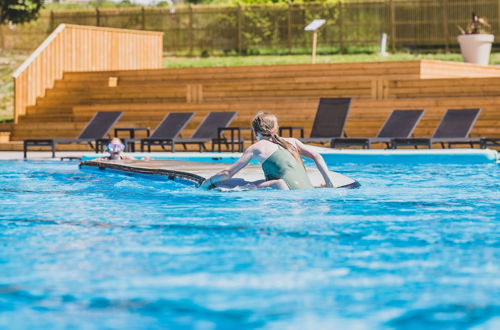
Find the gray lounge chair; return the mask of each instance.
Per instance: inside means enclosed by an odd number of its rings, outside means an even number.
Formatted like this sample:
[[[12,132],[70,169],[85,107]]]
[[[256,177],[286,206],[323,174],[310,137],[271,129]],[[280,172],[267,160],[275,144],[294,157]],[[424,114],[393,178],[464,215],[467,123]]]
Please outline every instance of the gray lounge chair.
[[[109,131],[116,123],[122,115],[122,112],[97,112],[88,123],[77,138],[69,139],[25,139],[23,148],[24,158],[27,158],[27,153],[30,146],[51,146],[52,158],[55,158],[55,153],[57,144],[87,143],[97,152],[98,145],[93,146],[92,143],[96,143],[97,140],[104,139],[107,135]]]
[[[431,138],[395,138],[391,140],[391,147],[396,148],[400,146],[413,146],[416,148],[419,146],[426,146],[431,149],[433,143],[440,143],[443,149],[447,143],[449,148],[453,145],[468,144],[472,147],[476,144],[481,145],[481,138],[470,138],[468,137],[481,111],[480,109],[449,109],[445,114],[438,126],[435,132]]]
[[[425,110],[394,110],[386,120],[376,136],[372,138],[336,138],[332,140],[331,148],[351,146],[360,146],[364,149],[371,149],[371,144],[378,143],[385,143],[389,149],[392,138],[406,138],[410,137],[421,118]]]
[[[500,147],[500,138],[493,138],[489,137],[491,138],[482,138],[480,141],[480,147],[483,149],[485,149],[489,147]]]
[[[164,118],[149,137],[140,139],[141,147],[141,152],[144,152],[144,147],[147,146],[150,153],[151,151],[151,145],[160,145],[164,150],[166,146],[170,146],[173,153],[175,150],[175,145],[174,141],[192,118],[195,114],[192,112],[186,112],[184,113],[171,113],[164,117]],[[133,143],[138,140],[132,140],[128,139],[127,142],[128,144]]]
[[[214,143],[218,138],[218,128],[224,128],[230,125],[236,115],[236,112],[210,112],[204,119],[193,134],[191,138],[177,138],[173,139],[173,144],[182,144],[186,150],[186,144],[199,144],[199,152],[207,150],[205,143],[212,142],[212,151],[214,148]]]
[[[332,138],[337,138],[345,136],[344,129],[351,102],[351,98],[320,98],[318,107],[311,132],[310,137],[308,138],[300,138],[300,141],[307,143],[318,143],[322,144],[327,143],[331,143]],[[289,128],[287,127],[283,127],[283,131]]]

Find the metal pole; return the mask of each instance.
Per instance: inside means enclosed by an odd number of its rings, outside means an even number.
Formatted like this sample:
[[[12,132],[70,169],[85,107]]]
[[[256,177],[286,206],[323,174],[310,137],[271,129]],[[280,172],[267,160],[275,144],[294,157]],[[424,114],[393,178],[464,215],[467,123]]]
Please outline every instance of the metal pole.
[[[290,2],[288,2],[288,12],[287,29],[288,53],[291,54],[292,52],[292,10],[291,6],[292,6]]]
[[[393,0],[391,0],[389,1],[390,11],[390,24],[391,50],[394,54],[395,50],[395,36],[396,32],[395,25],[395,11],[394,4]]]
[[[0,49],[4,49],[5,44],[4,39],[3,26],[0,26]]]
[[[500,30],[500,0],[498,0],[497,11],[498,11],[497,22],[497,34]]]
[[[242,11],[241,4],[238,3],[237,8],[237,46],[238,54],[241,55],[242,53]]]
[[[344,51],[344,43],[343,38],[344,30],[343,19],[342,6],[342,2],[343,1],[339,0],[338,4],[339,22],[339,51],[341,55]]]
[[[55,29],[55,21],[54,12],[52,9],[50,12],[49,32],[49,34],[53,32],[52,31]]]
[[[193,56],[193,8],[191,4],[189,6],[189,56]]]
[[[143,7],[141,7],[141,29],[143,30],[147,29],[145,27],[146,24],[145,23],[145,8]]]
[[[316,63],[316,59],[317,41],[317,30],[313,31],[313,36],[312,53],[312,64],[314,64]]]
[[[444,38],[445,52],[448,53],[449,53],[449,40],[448,21],[448,0],[444,0],[443,3],[443,30]]]

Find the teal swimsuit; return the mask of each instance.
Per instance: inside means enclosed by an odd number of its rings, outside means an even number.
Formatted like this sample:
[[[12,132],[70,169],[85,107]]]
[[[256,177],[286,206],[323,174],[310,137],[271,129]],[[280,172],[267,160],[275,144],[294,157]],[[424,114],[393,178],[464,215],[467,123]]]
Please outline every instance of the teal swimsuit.
[[[272,180],[283,179],[290,190],[301,189],[309,189],[314,188],[304,168],[292,155],[289,151],[280,148],[262,163],[262,167],[267,181]]]

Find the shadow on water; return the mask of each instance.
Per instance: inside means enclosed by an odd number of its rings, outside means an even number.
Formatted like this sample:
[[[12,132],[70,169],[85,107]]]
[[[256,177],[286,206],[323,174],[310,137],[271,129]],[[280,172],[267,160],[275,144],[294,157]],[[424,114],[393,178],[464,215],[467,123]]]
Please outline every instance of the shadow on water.
[[[297,228],[297,230],[262,224],[248,225],[218,225],[206,223],[195,224],[191,223],[151,224],[123,224],[95,221],[77,221],[42,219],[2,219],[0,223],[4,226],[10,224],[20,224],[50,226],[57,226],[62,225],[86,228],[105,229],[118,229],[123,230],[122,234],[150,231],[154,235],[161,235],[168,233],[181,237],[188,237],[192,235],[202,235],[206,237],[225,235],[230,237],[235,235],[241,239],[248,238],[282,237],[299,241],[306,240],[339,244],[362,245],[379,244],[379,239],[370,240],[371,233],[361,230],[354,230],[349,227],[339,227],[331,229],[327,232],[322,233],[313,228]],[[414,236],[410,241],[407,236],[402,238],[387,232],[384,239],[384,244],[396,247],[428,246],[431,242]],[[458,245],[463,246],[476,244],[475,240],[458,243],[449,239],[441,238],[441,243],[447,245]],[[379,234],[385,234],[381,230]]]
[[[112,299],[104,297],[94,297],[88,300],[79,298],[71,294],[57,295],[50,295],[50,291],[45,291],[43,295],[36,295],[31,293],[26,289],[20,286],[14,285],[4,285],[0,284],[0,313],[13,310],[19,307],[9,302],[14,301],[16,305],[25,304],[34,310],[41,311],[59,311],[79,309],[113,312],[123,311],[145,315],[164,320],[170,320],[167,322],[174,326],[177,319],[185,317],[193,319],[209,320],[219,324],[223,324],[225,328],[229,328],[244,325],[251,328],[263,326],[265,322],[256,318],[254,312],[250,310],[229,309],[221,310],[210,309],[199,305],[188,299],[174,300],[164,299],[148,300],[139,298],[125,299]]]
[[[394,328],[399,329],[419,330],[422,329],[466,329],[485,322],[492,318],[500,316],[500,306],[482,306],[468,305],[450,304],[448,305],[440,305],[428,308],[408,311],[403,315],[388,322],[387,325]]]

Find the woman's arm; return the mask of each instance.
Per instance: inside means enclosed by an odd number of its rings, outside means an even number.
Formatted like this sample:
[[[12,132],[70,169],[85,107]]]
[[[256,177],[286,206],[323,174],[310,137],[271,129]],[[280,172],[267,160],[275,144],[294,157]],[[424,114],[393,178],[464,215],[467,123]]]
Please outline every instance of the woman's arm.
[[[299,153],[304,156],[313,160],[324,179],[327,187],[333,188],[334,186],[328,174],[328,169],[326,164],[323,158],[320,154],[304,145],[303,143],[296,139],[293,139]]]
[[[226,169],[221,171],[209,178],[204,181],[200,186],[200,188],[205,189],[209,189],[213,185],[219,182],[227,180],[234,176],[238,172],[247,165],[254,156],[253,148],[248,148],[245,152],[240,158],[239,160]]]

